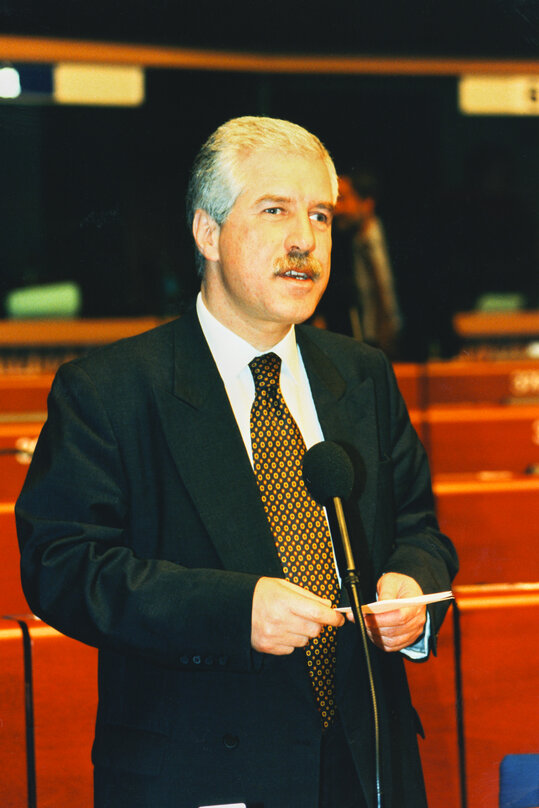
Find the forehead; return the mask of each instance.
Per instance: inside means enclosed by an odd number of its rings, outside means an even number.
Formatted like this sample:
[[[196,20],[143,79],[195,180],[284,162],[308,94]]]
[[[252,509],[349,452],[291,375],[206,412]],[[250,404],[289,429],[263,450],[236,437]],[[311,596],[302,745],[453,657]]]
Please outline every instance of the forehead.
[[[238,176],[242,190],[239,197],[280,196],[286,195],[307,197],[312,201],[331,203],[332,193],[329,171],[322,157],[311,153],[302,154],[277,150],[256,150],[242,158],[238,166]]]

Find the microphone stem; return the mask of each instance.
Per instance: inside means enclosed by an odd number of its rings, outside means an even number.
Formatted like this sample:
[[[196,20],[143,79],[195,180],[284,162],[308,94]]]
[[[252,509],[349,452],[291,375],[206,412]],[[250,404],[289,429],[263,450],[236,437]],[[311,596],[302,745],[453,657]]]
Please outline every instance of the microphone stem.
[[[334,497],[333,501],[346,565],[346,573],[343,577],[343,582],[346,588],[357,628],[364,651],[372,706],[374,735],[376,808],[382,808],[381,756],[379,715],[377,697],[365,623],[361,606],[361,598],[359,586],[359,576],[356,569],[342,504],[341,497]]]
[[[345,557],[346,567],[349,572],[356,572],[355,565],[348,533],[342,502],[340,497],[335,497],[334,500],[335,511],[344,552]]]

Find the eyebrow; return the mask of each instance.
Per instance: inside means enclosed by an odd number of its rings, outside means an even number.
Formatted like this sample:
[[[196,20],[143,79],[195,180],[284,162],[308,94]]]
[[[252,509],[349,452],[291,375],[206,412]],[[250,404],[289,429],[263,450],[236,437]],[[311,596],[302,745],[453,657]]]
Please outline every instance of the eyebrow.
[[[289,197],[275,195],[264,195],[255,200],[255,205],[275,203],[287,203],[291,201],[291,198]]]
[[[267,196],[262,196],[255,201],[255,206],[263,204],[270,204],[289,203],[292,201],[290,197],[266,195]],[[329,213],[333,214],[336,206],[330,202],[318,202],[313,204],[313,207],[317,208],[321,208],[328,211]]]

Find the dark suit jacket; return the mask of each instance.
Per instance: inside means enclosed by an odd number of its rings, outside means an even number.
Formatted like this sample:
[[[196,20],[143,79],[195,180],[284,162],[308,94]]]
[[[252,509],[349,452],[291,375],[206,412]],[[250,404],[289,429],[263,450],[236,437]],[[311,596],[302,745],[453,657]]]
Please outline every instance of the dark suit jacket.
[[[286,658],[259,654],[250,647],[252,593],[259,577],[283,575],[253,473],[224,388],[193,311],[176,321],[98,351],[59,369],[49,399],[49,414],[16,509],[25,593],[34,612],[64,633],[99,648],[99,704],[93,757],[102,774],[99,806],[148,805],[182,808],[241,801],[266,808],[314,808],[317,803],[321,729],[301,649]],[[374,599],[376,579],[387,570],[413,575],[426,592],[448,589],[457,564],[452,544],[439,531],[434,516],[427,463],[400,396],[391,369],[382,354],[344,337],[306,327],[296,329],[324,436],[344,445],[365,473],[364,490],[355,492],[346,508],[365,600]],[[416,740],[417,720],[409,699],[402,657],[371,649],[379,699],[385,807],[418,808],[425,804]],[[336,698],[366,793],[372,796],[374,767],[370,699],[355,628],[350,623],[339,630]],[[125,783],[153,795],[147,803],[128,795]],[[446,607],[431,611],[434,638]],[[113,784],[123,772],[127,774],[118,794]]]

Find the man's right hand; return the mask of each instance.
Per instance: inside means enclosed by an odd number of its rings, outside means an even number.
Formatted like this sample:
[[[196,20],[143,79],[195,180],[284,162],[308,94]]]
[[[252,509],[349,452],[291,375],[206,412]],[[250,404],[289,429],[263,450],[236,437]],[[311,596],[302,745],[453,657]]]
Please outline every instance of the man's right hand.
[[[324,625],[342,626],[344,622],[343,615],[331,607],[330,600],[322,598],[288,581],[282,579],[263,577],[258,582],[254,591],[252,607],[252,626],[251,639],[252,647],[259,652],[280,655],[291,654],[295,648],[306,646],[310,639],[317,636]]]

